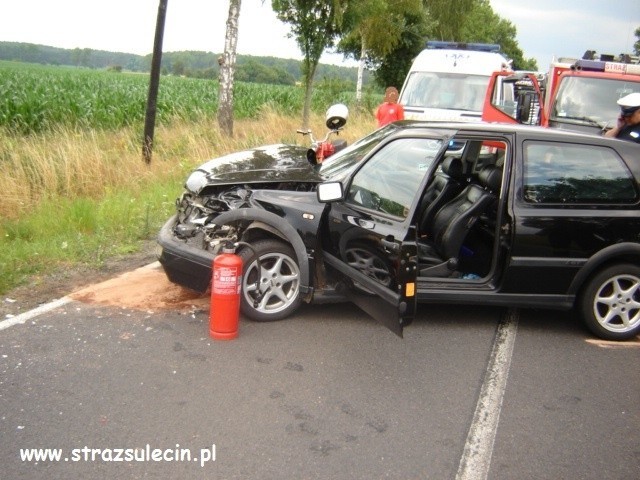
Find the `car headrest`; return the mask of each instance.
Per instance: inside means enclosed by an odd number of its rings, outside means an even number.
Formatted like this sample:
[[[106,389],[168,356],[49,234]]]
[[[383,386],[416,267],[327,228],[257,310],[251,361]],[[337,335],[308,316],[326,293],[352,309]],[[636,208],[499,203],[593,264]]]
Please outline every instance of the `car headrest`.
[[[500,190],[502,179],[502,169],[493,165],[487,165],[480,171],[479,175],[479,179],[482,185],[490,191],[493,192],[497,192]]]
[[[455,179],[462,177],[463,173],[463,168],[461,159],[457,157],[446,157],[442,163],[441,167],[443,172],[451,177]]]

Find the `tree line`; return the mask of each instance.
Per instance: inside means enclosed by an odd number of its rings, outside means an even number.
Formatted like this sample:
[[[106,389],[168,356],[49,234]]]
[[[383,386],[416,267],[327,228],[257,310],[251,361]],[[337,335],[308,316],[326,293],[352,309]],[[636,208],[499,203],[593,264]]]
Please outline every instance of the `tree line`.
[[[141,55],[119,52],[114,52],[84,48],[66,49],[43,45],[14,42],[0,42],[0,60],[17,61],[21,62],[111,70],[115,71],[150,72],[151,54]],[[300,60],[244,55],[238,55],[235,77],[238,81],[279,85],[294,85],[302,81]],[[162,61],[162,74],[204,79],[217,79],[219,74],[218,54],[204,51],[179,51],[177,52],[163,52]],[[347,67],[325,64],[320,64],[318,73],[319,77],[328,81],[341,83],[350,88],[355,88],[357,69],[353,67]],[[366,75],[364,83],[371,83],[372,75]]]

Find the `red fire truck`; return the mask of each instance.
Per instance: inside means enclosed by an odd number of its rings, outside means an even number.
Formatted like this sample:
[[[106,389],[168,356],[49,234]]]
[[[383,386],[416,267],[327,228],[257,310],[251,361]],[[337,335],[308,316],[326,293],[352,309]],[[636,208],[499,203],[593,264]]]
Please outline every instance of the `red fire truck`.
[[[636,60],[627,55],[615,62],[613,56],[602,56],[598,59],[588,58],[577,60],[562,60],[551,63],[549,73],[544,78],[531,72],[494,73],[486,93],[482,120],[492,122],[522,123],[597,133],[607,130],[615,125],[620,111],[616,101],[627,94],[640,91],[640,64],[629,62]]]

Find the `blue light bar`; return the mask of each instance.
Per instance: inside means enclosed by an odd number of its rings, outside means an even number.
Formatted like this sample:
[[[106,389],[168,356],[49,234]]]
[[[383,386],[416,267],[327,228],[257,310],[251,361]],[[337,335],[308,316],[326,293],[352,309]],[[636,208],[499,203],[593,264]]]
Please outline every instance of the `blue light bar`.
[[[630,64],[618,62],[613,62],[594,60],[586,60],[582,59],[575,62],[575,64],[571,66],[571,69],[575,71],[585,71],[602,72],[616,74],[640,75],[640,65],[636,64]]]
[[[500,45],[496,44],[470,43],[457,42],[437,41],[427,41],[425,46],[429,49],[445,49],[464,50],[468,50],[490,52],[500,52]]]
[[[571,68],[575,70],[594,71],[605,72],[605,66],[606,62],[597,60],[586,60],[582,59],[577,61]]]

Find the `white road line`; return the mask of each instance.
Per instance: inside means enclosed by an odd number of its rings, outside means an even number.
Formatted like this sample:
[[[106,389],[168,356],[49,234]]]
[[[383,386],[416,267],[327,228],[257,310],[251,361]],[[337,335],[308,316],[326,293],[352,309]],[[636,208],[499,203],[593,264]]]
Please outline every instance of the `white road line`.
[[[16,316],[0,322],[0,331],[18,324],[23,324],[28,320],[32,319],[42,314],[64,305],[72,301],[69,297],[63,297],[58,299]]]
[[[488,476],[495,439],[515,341],[519,315],[517,309],[509,309],[498,325],[491,355],[472,422],[468,434],[463,454],[460,461],[456,477],[457,480],[484,480]]]

